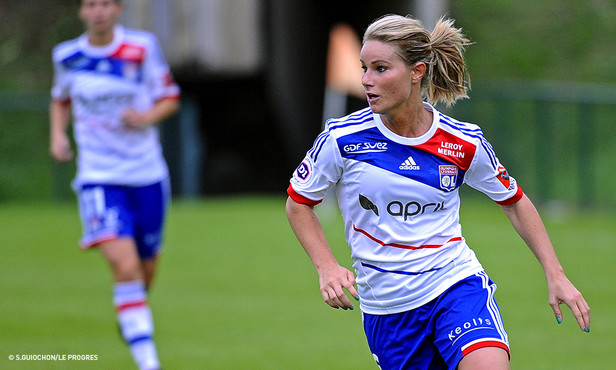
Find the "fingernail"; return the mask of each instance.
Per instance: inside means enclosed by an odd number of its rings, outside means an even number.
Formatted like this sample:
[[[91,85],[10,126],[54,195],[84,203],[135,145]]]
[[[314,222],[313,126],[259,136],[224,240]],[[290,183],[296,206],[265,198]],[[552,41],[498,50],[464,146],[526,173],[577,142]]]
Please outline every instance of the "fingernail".
[[[361,299],[359,298],[361,297],[357,296],[354,298],[358,301]]]
[[[352,306],[351,305],[350,310],[354,310],[354,307]]]
[[[590,328],[589,327],[585,327],[584,330],[585,332],[589,333],[590,332]]]
[[[556,318],[558,324],[561,324],[562,323],[562,319],[559,317]]]
[[[349,309],[348,308],[343,306],[342,308],[345,310]]]

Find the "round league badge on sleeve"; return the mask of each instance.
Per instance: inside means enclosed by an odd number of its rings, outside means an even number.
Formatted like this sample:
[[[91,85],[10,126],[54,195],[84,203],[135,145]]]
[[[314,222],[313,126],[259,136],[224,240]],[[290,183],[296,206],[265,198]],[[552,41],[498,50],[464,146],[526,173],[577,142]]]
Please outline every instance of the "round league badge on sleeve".
[[[297,168],[294,173],[294,177],[297,182],[301,183],[305,183],[309,181],[313,173],[314,167],[312,160],[307,156]]]

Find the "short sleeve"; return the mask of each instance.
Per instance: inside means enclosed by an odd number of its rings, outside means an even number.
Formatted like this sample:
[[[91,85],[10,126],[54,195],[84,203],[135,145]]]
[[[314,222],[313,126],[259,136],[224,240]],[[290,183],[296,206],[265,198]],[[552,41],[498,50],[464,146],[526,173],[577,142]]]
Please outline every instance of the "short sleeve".
[[[53,82],[51,90],[51,95],[52,99],[60,101],[66,102],[70,100],[70,75],[67,69],[63,65],[61,60],[59,56],[58,48],[56,47],[53,52],[52,56],[53,70],[54,74],[53,78]]]
[[[148,48],[144,64],[144,69],[148,91],[149,91],[153,100],[155,101],[166,98],[178,98],[180,94],[180,90],[179,87],[174,80],[171,73],[170,68],[165,59],[158,41],[154,35],[151,35],[150,44]]]
[[[522,198],[523,192],[514,177],[511,177],[505,167],[500,162],[496,156],[492,147],[486,139],[482,137],[474,158],[469,169],[465,175],[464,181],[473,188],[484,193],[498,204],[504,205],[513,204]]]
[[[340,178],[342,173],[342,162],[336,141],[326,129],[317,138],[313,146],[307,153],[305,157],[293,174],[287,192],[291,198],[300,203],[311,205],[315,205],[321,202],[330,188],[334,186]]]

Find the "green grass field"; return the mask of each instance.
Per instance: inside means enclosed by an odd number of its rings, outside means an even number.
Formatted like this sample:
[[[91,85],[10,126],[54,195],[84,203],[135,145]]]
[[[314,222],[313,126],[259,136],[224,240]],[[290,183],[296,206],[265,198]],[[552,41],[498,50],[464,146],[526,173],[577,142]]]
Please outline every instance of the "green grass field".
[[[363,335],[360,311],[331,310],[322,300],[315,271],[287,224],[283,197],[231,197],[191,201],[176,201],[170,211],[166,237],[166,248],[150,301],[155,316],[156,336],[160,358],[166,369],[376,369]],[[80,229],[75,204],[9,204],[0,205],[0,292],[0,369],[31,369],[134,368],[129,353],[118,337],[111,300],[111,280],[107,267],[97,251],[82,252],[76,247]],[[605,369],[613,366],[613,352],[616,347],[616,318],[612,316],[616,302],[614,263],[616,259],[616,221],[613,215],[572,213],[566,217],[546,218],[546,223],[569,277],[584,294],[594,312],[591,334],[582,333],[566,306],[564,324],[557,325],[547,301],[547,290],[540,266],[513,230],[498,207],[488,200],[463,200],[462,220],[466,238],[499,288],[497,296],[512,345],[512,369]],[[350,261],[339,218],[322,210],[324,225],[341,263],[349,267]],[[98,361],[10,361],[9,355],[97,354]]]

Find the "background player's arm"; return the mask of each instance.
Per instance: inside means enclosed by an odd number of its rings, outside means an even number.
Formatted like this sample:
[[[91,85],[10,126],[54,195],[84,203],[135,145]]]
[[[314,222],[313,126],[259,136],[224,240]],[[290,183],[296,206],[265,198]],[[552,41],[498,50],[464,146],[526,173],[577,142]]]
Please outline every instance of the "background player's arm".
[[[152,107],[152,108],[144,112],[141,112],[131,109],[125,111],[122,116],[122,120],[126,126],[136,129],[143,128],[161,121],[175,113],[179,108],[179,99],[175,98],[164,98],[157,101]]]
[[[585,331],[590,331],[590,309],[582,295],[567,278],[555,252],[544,225],[535,207],[527,196],[523,195],[519,201],[510,205],[502,206],[503,210],[518,233],[529,247],[542,266],[547,280],[549,295],[549,302],[559,323],[563,320],[559,305],[563,303],[567,304],[576,318],[581,329]]]
[[[50,152],[53,158],[58,161],[63,162],[70,161],[73,157],[73,152],[71,148],[70,140],[68,134],[67,129],[70,122],[71,114],[71,103],[53,99],[50,105]]]
[[[296,236],[310,258],[316,269],[319,277],[320,287],[321,292],[326,303],[335,308],[353,308],[352,303],[345,293],[343,289],[348,290],[351,295],[357,298],[358,294],[355,288],[355,279],[353,273],[344,267],[340,266],[332,252],[324,234],[321,224],[312,206],[299,203],[289,197],[286,206],[286,211],[289,222]]]

